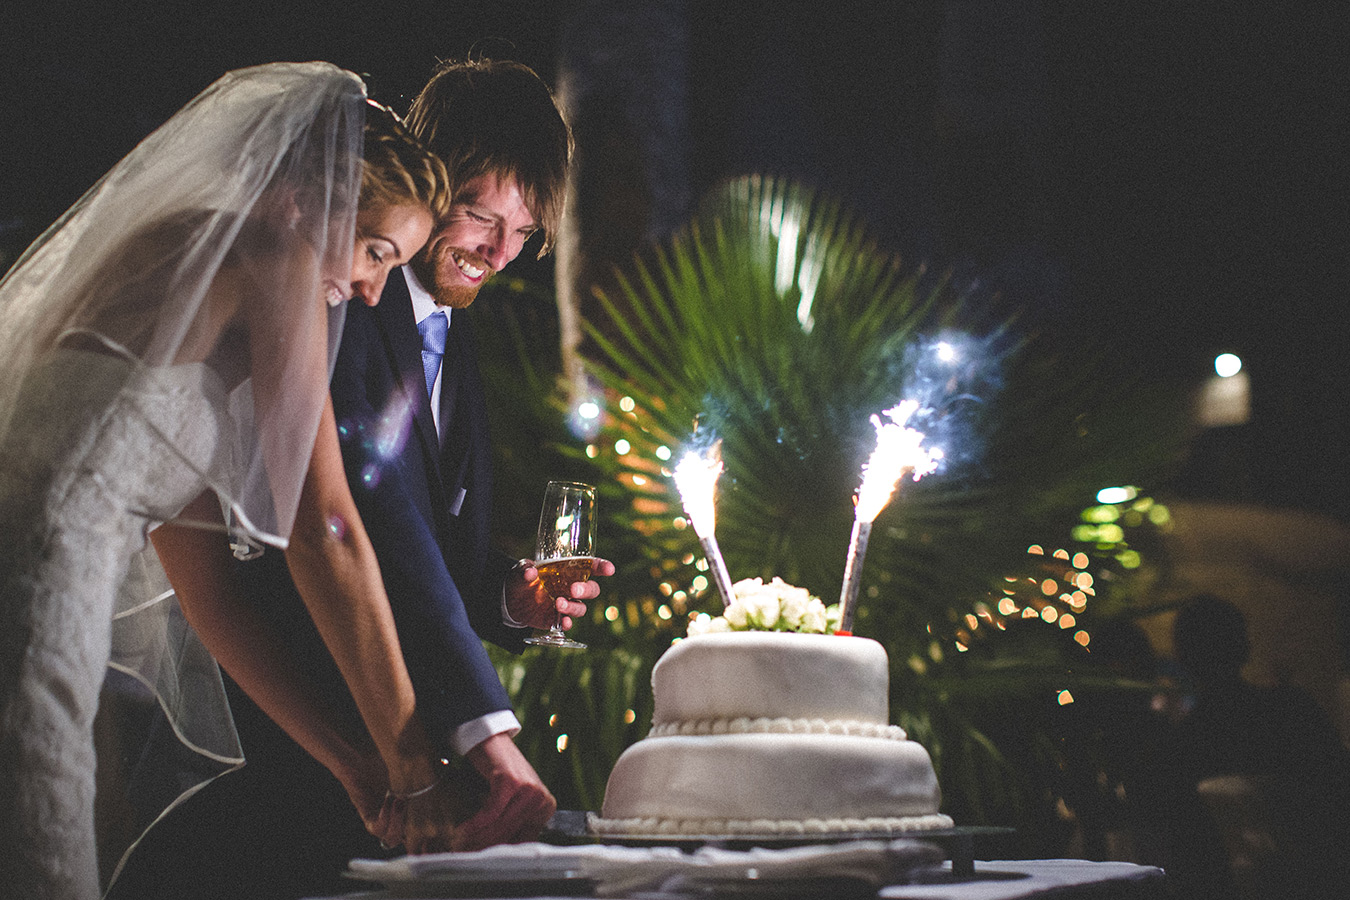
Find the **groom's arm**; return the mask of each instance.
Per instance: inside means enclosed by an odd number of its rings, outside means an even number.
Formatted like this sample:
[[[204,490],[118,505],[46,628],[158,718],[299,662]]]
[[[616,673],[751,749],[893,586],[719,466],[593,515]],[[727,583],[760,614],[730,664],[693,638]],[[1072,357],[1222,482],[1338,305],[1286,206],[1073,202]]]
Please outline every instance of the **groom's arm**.
[[[353,307],[349,315],[332,382],[332,394],[343,437],[343,459],[360,515],[375,549],[418,700],[419,712],[434,740],[444,746],[464,745],[454,739],[454,731],[464,724],[503,712],[515,723],[508,697],[469,619],[463,595],[447,570],[432,526],[414,498],[411,480],[401,453],[386,459],[383,444],[372,437],[390,410],[377,410],[368,395],[369,366],[387,366],[371,310]]]

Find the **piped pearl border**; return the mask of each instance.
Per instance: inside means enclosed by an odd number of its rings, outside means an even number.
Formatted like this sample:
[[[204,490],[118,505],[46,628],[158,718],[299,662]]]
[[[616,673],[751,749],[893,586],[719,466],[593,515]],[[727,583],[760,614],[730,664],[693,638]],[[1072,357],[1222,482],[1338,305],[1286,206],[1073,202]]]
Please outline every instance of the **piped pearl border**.
[[[590,812],[587,818],[588,830],[593,834],[642,836],[688,835],[711,836],[734,835],[780,835],[899,834],[953,828],[953,821],[948,815],[937,813],[916,816],[787,820],[761,819],[670,819],[651,817],[607,819]]]
[[[907,733],[899,726],[852,720],[806,719],[802,718],[736,717],[679,721],[679,722],[654,723],[647,737],[654,738],[670,736],[699,736],[729,734],[773,733],[780,734],[813,734],[879,738],[898,741],[907,740]]]

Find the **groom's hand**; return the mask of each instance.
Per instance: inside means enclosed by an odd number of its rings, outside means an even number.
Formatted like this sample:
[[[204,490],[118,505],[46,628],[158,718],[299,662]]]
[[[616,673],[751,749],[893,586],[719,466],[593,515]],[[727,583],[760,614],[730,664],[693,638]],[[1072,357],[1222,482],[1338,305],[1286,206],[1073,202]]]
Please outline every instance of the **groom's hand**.
[[[501,733],[492,736],[468,751],[466,757],[487,783],[488,792],[481,808],[455,830],[451,849],[458,851],[473,851],[497,844],[525,842],[536,839],[556,809],[556,800],[507,734]]]
[[[592,600],[600,595],[600,586],[593,578],[613,575],[615,570],[611,561],[597,558],[593,561],[592,579],[582,582],[574,582],[569,588],[569,597],[551,597],[539,579],[537,569],[531,564],[513,570],[506,579],[505,592],[507,613],[513,622],[545,631],[557,622],[565,631],[572,626],[572,619],[584,615],[588,609],[585,600]]]

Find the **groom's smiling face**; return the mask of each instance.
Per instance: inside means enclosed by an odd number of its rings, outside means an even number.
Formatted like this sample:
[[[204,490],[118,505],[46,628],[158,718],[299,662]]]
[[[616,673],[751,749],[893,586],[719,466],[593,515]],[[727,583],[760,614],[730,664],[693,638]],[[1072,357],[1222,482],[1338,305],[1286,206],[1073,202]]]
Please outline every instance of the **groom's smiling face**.
[[[463,308],[470,305],[485,282],[519,254],[525,242],[538,228],[535,216],[530,210],[515,179],[487,173],[468,180],[456,194],[450,212],[437,223],[424,249],[413,262],[413,268],[421,282],[426,285],[438,304],[454,308]]]

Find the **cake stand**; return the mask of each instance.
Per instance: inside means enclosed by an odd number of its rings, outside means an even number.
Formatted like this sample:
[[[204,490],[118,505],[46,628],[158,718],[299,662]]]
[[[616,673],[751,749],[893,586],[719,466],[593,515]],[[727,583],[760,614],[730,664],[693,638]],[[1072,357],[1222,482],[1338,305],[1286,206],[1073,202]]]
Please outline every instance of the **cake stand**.
[[[934,843],[942,848],[951,862],[953,877],[968,877],[974,874],[976,840],[1015,834],[1015,828],[998,826],[955,826],[944,829],[917,830],[910,832],[863,832],[810,835],[754,834],[720,835],[598,835],[588,829],[586,811],[559,810],[554,815],[539,838],[542,842],[557,844],[602,843],[624,846],[668,846],[692,851],[704,846],[712,846],[735,850],[756,848],[780,848],[863,840],[886,840],[909,839]]]

